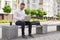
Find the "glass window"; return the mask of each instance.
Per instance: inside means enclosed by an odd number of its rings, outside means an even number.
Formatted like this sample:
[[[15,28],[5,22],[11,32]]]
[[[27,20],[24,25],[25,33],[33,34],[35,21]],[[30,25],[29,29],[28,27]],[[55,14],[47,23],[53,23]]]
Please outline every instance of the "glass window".
[[[60,5],[57,6],[60,7]]]
[[[57,12],[60,13],[60,11]]]
[[[24,0],[18,0],[18,5],[20,3],[24,3]]]
[[[59,4],[60,4],[60,1],[56,2]]]
[[[20,0],[18,0],[18,5],[20,2]]]
[[[27,8],[30,8],[30,2],[31,1],[27,0]]]
[[[24,2],[24,0],[21,1]]]
[[[36,0],[32,0],[33,3],[36,3],[38,1]]]
[[[17,9],[17,3],[19,3],[15,0],[13,0],[13,1],[12,5],[13,9]]]
[[[60,9],[57,10],[60,11]]]
[[[27,0],[28,5],[30,2],[31,1]]]
[[[41,0],[31,0],[32,2],[31,6],[32,4],[32,8],[36,8],[34,9],[39,8],[39,1]]]
[[[32,9],[36,9],[37,8],[36,4],[32,4]]]
[[[0,1],[0,9],[1,7],[1,0]]]
[[[10,5],[10,1],[5,1],[5,4]]]

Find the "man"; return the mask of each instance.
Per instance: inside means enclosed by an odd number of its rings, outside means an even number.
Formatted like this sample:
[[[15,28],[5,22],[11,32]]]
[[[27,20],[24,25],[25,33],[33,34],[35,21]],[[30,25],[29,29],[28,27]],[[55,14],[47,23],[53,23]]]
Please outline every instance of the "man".
[[[29,33],[29,36],[32,37],[33,37],[31,34],[32,27],[31,22],[27,21],[23,21],[25,20],[25,16],[28,16],[25,14],[24,7],[25,9],[25,5],[26,4],[22,3],[21,2],[20,7],[18,10],[14,11],[13,17],[15,21],[16,26],[17,25],[21,25],[22,27],[21,26],[22,30],[22,37],[25,38],[26,38],[24,31],[25,27],[25,25],[26,25],[30,26],[28,27],[29,31],[28,29]]]

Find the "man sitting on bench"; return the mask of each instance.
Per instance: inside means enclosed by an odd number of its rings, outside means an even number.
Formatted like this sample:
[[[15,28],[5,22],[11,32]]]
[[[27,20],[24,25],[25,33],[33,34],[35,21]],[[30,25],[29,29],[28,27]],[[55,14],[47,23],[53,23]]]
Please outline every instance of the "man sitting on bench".
[[[26,25],[30,26],[28,27],[29,31],[28,29],[29,33],[29,36],[32,37],[33,37],[31,34],[32,26],[31,22],[28,21],[30,20],[24,21],[27,19],[24,17],[28,16],[25,14],[24,7],[25,9],[25,5],[26,4],[22,3],[21,2],[20,7],[19,9],[14,11],[13,16],[14,19],[13,19],[15,22],[15,24],[20,26],[21,24],[22,28],[21,26],[22,30],[22,37],[25,38],[26,38],[24,31],[25,27],[25,25]]]

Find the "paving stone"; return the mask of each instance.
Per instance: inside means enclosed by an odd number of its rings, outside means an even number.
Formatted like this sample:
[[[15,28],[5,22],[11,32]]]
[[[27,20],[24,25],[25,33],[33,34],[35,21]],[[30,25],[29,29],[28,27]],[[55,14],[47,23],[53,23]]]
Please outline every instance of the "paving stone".
[[[60,32],[50,32],[52,33],[42,34],[44,35],[38,34],[34,35],[35,38],[31,38],[25,39],[22,38],[14,39],[11,40],[60,40]],[[28,36],[27,35],[27,37],[28,37]]]

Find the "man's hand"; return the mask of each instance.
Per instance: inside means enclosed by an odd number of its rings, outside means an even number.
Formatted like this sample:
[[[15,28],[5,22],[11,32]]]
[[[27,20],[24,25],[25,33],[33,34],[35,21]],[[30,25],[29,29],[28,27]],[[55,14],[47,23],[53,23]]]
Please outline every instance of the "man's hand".
[[[25,18],[24,18],[20,21],[25,21]]]

